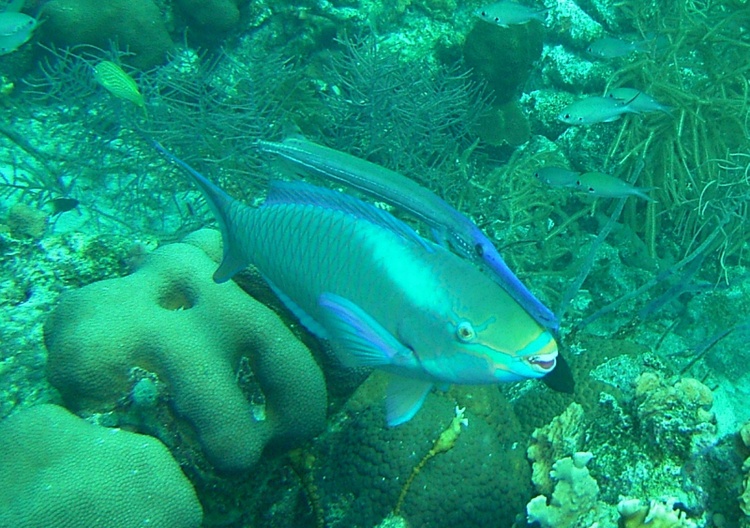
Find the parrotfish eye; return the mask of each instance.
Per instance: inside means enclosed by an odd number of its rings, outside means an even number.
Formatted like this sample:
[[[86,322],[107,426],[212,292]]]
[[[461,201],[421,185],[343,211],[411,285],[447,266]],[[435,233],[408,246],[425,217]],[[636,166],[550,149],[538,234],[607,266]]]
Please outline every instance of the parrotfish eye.
[[[486,11],[481,11],[480,14],[480,16],[484,17],[488,16],[487,15]]]
[[[499,22],[499,17],[495,17],[494,20],[496,23]]]
[[[458,324],[456,331],[456,334],[459,340],[460,341],[466,343],[473,341],[476,337],[476,333],[473,327],[469,321],[463,321]]]
[[[570,114],[566,114],[562,117],[564,117],[564,119],[570,119],[571,115],[570,117]]]

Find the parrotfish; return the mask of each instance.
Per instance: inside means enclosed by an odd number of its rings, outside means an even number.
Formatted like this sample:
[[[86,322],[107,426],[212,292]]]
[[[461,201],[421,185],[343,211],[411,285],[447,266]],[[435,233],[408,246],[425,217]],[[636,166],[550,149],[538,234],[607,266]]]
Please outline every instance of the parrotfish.
[[[615,198],[624,198],[630,196],[634,196],[651,202],[656,201],[646,194],[646,193],[654,189],[653,187],[636,187],[620,179],[610,175],[599,172],[593,171],[584,173],[579,176],[577,184],[580,190],[598,197]]]
[[[608,97],[596,96],[590,96],[572,103],[564,108],[558,116],[558,120],[570,125],[580,125],[582,126],[605,122],[611,122],[616,120],[626,113],[639,113],[641,112],[631,106],[631,100],[625,101]]]
[[[386,397],[387,423],[394,426],[412,419],[434,384],[489,384],[544,376],[556,366],[557,346],[554,338],[499,286],[468,261],[427,240],[417,240],[420,236],[387,212],[345,194],[299,182],[274,182],[263,205],[255,209],[236,201],[217,186],[157,145],[156,147],[186,171],[201,190],[218,221],[223,241],[223,260],[213,276],[217,282],[224,282],[252,262],[284,303],[293,311],[303,325],[319,338],[328,339],[346,365],[375,367],[392,373]]]
[[[623,102],[629,101],[628,106],[634,110],[645,113],[659,111],[669,114],[671,114],[671,107],[661,104],[649,95],[637,89],[625,87],[620,87],[609,90],[605,96]]]
[[[535,9],[510,1],[499,1],[476,10],[475,15],[481,19],[493,24],[503,27],[524,24],[532,20],[536,20],[544,24],[546,19],[546,12],[550,9]]]
[[[134,79],[115,63],[110,61],[101,61],[94,68],[94,79],[109,92],[116,97],[130,101],[146,111],[144,99]]]
[[[314,174],[328,178],[388,203],[409,213],[429,226],[438,242],[451,247],[460,255],[488,268],[490,276],[541,324],[555,330],[560,326],[556,316],[526,288],[509,268],[492,243],[471,220],[452,207],[434,193],[401,174],[360,158],[323,146],[302,138],[291,137],[279,143],[261,141],[259,145],[262,149],[279,155],[296,166]]]
[[[29,15],[14,11],[15,7],[11,5],[8,10],[0,13],[0,55],[11,53],[17,49],[31,38],[34,30],[37,26],[37,20]]]
[[[573,188],[577,187],[580,174],[580,172],[570,170],[554,166],[546,166],[537,170],[533,175],[542,182],[552,187],[562,187]]]
[[[605,37],[592,42],[587,48],[587,52],[594,57],[604,59],[623,57],[634,52],[643,52],[648,51],[648,46],[651,41],[644,41],[632,42],[610,37]]]

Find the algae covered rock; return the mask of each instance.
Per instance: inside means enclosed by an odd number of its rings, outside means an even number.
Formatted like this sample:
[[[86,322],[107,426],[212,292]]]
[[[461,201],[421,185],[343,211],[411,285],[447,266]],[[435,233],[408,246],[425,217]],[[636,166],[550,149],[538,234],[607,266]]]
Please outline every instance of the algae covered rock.
[[[518,95],[519,88],[528,79],[534,62],[540,58],[542,50],[543,27],[534,21],[523,25],[516,25],[505,28],[479,21],[468,34],[463,49],[463,56],[466,64],[481,81],[486,81],[494,93],[496,103],[501,104],[511,100]]]
[[[80,44],[87,44],[103,48],[109,47],[111,41],[116,41],[120,48],[129,50],[134,55],[127,59],[139,68],[148,68],[161,63],[166,57],[166,53],[173,45],[159,9],[151,0],[108,0],[104,2],[96,0],[52,0],[44,5],[43,14],[46,20],[42,27],[46,40],[58,46],[72,46]]]

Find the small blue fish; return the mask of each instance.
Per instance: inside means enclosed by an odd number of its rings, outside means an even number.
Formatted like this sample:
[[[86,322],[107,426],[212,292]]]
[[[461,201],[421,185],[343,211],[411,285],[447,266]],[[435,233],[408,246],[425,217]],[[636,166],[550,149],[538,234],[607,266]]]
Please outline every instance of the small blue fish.
[[[605,96],[615,99],[621,102],[625,102],[629,101],[628,106],[634,110],[645,113],[659,111],[669,114],[671,114],[672,107],[661,104],[648,94],[633,88],[624,87],[620,87],[609,90]]]
[[[578,185],[578,180],[581,173],[554,166],[546,166],[537,170],[534,175],[538,180],[552,187],[557,187],[576,188]]]
[[[587,47],[587,51],[591,56],[602,59],[619,58],[635,52],[647,52],[650,41],[644,41],[632,42],[610,37],[604,37],[593,42]]]
[[[631,101],[622,101],[611,97],[595,96],[590,96],[572,103],[564,108],[558,116],[558,120],[570,125],[585,126],[605,122],[611,122],[616,120],[626,113],[640,113],[640,111],[630,106]]]
[[[275,182],[264,204],[257,209],[245,206],[157,145],[164,154],[187,171],[205,196],[222,229],[224,257],[213,278],[222,283],[252,262],[277,294],[307,328],[320,338],[329,339],[341,359],[348,365],[380,368],[393,374],[386,399],[388,425],[397,425],[411,419],[421,406],[433,384],[488,384],[545,376],[556,366],[557,346],[551,334],[542,327],[500,287],[469,262],[438,246],[418,238],[412,231],[388,213],[344,194],[301,183]]]
[[[577,181],[578,189],[594,196],[609,198],[625,198],[630,196],[634,196],[650,202],[656,201],[645,193],[654,189],[654,187],[636,187],[616,177],[596,171],[592,171],[581,174]]]
[[[481,8],[475,11],[475,15],[486,22],[503,27],[524,24],[532,20],[536,20],[544,24],[546,20],[546,12],[550,9],[535,9],[510,1],[499,1]]]
[[[14,10],[21,7],[17,5],[12,5],[5,11],[0,13],[0,55],[8,54],[16,50],[30,39],[34,30],[37,26],[37,20],[30,16]]]

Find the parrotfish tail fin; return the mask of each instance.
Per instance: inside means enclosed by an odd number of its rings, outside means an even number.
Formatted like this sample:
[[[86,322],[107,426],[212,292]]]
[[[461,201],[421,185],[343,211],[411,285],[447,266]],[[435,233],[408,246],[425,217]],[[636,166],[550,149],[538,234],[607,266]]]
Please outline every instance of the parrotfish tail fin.
[[[555,331],[559,330],[559,321],[555,314],[538,299],[517,277],[509,268],[492,244],[487,247],[483,248],[483,259],[491,267],[493,279],[541,325],[546,328]]]
[[[185,162],[172,154],[157,142],[153,141],[154,147],[169,160],[179,166],[189,174],[192,180],[200,189],[218,222],[223,242],[223,260],[213,276],[215,282],[220,283],[228,281],[235,274],[245,268],[248,264],[247,259],[241,255],[239,249],[241,245],[234,232],[230,227],[232,223],[232,217],[242,212],[242,205]]]
[[[381,367],[399,363],[401,358],[407,358],[411,355],[409,350],[371,316],[356,304],[345,298],[331,293],[322,293],[317,302],[323,309],[323,316],[333,344],[342,362],[349,367]]]
[[[408,422],[417,412],[422,406],[427,395],[433,386],[432,382],[393,375],[386,390],[386,410],[387,424],[392,427]]]

